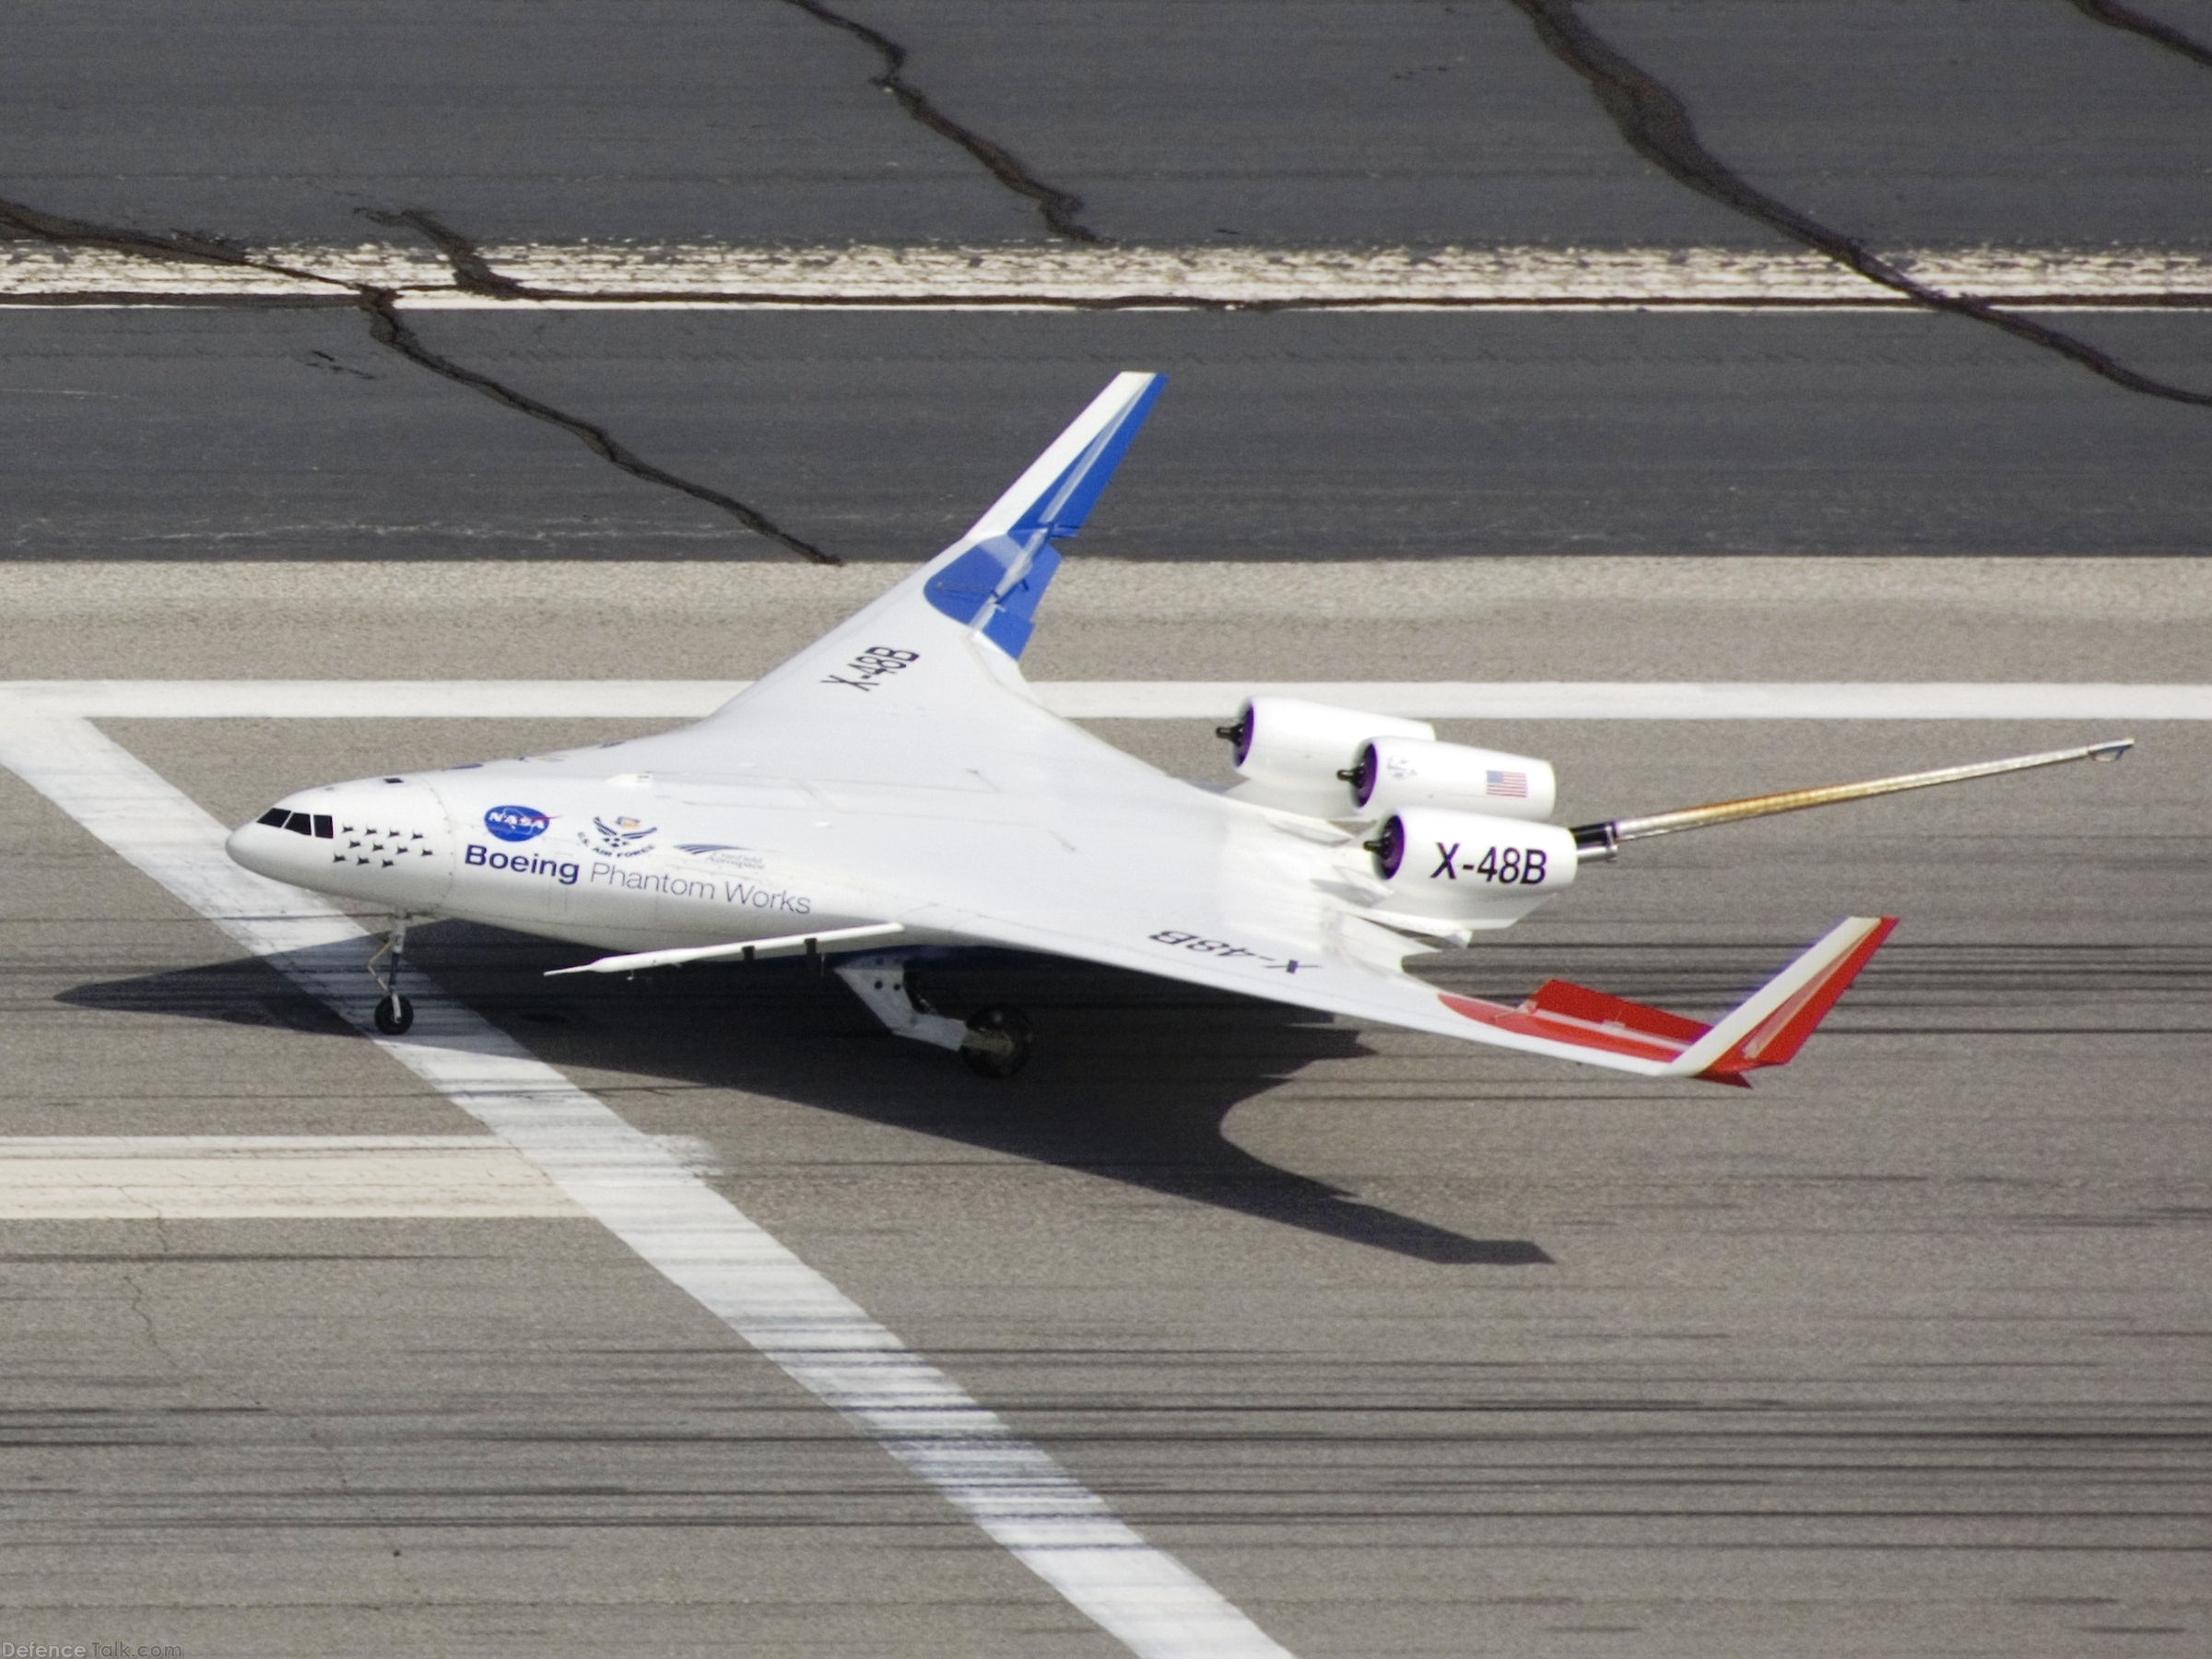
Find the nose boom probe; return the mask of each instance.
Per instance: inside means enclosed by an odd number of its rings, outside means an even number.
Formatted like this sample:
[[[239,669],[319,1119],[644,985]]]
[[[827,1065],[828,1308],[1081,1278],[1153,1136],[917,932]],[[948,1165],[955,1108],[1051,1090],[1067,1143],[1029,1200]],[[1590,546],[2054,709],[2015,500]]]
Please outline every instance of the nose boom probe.
[[[1571,830],[1580,860],[1590,863],[1612,858],[1623,842],[1761,817],[2088,759],[2116,761],[2134,746],[2130,737],[2079,747],[1910,773],[1887,778],[1779,793],[1662,813],[1574,827]]]

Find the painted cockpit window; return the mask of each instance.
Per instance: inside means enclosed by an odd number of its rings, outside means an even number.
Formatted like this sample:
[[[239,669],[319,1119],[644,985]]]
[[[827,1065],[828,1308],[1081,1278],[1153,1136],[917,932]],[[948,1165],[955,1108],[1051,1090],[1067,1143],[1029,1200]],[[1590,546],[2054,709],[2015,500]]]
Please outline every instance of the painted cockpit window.
[[[335,823],[332,815],[313,815],[273,806],[255,821],[261,825],[287,830],[293,833],[323,839],[335,839]]]

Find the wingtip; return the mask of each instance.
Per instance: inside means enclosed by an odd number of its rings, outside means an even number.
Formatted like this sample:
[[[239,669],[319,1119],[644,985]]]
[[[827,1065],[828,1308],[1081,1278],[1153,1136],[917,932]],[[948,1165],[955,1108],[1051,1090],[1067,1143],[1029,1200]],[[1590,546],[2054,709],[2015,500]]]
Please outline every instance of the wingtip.
[[[1714,1082],[1739,1081],[1747,1071],[1789,1064],[1899,924],[1895,916],[1853,917],[1847,917],[1776,978],[1788,981],[1804,969],[1810,970],[1780,1003],[1765,1012],[1713,1062],[1694,1075]]]

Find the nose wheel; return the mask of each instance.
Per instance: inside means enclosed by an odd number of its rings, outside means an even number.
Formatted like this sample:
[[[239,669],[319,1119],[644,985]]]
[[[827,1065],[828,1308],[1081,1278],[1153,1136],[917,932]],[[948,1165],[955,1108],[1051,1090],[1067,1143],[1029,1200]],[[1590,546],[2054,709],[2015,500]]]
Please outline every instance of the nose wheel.
[[[372,1019],[377,1030],[387,1036],[406,1033],[415,1021],[412,1004],[397,988],[404,958],[406,922],[401,918],[368,963],[368,971],[382,994],[373,1009]],[[389,956],[389,966],[381,971],[378,965]]]

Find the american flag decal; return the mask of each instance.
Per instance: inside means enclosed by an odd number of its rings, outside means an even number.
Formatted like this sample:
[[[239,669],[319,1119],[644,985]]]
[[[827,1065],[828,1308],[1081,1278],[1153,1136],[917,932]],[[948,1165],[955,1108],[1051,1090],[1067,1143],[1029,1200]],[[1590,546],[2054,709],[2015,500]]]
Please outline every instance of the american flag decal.
[[[1524,772],[1489,770],[1486,771],[1486,794],[1494,796],[1526,799],[1528,795],[1528,776]]]

